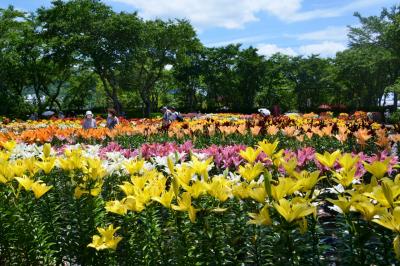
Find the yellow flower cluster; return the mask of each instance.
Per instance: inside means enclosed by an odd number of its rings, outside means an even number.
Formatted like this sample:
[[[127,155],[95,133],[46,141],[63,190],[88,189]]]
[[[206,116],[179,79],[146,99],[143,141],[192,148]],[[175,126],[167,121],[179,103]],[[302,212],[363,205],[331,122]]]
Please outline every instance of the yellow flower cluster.
[[[213,172],[213,158],[201,159],[192,154],[188,162],[174,162],[173,157],[168,157],[166,169],[146,168],[144,159],[136,158],[126,162],[122,165],[128,176],[119,184],[115,184],[120,192],[113,194],[113,200],[105,202],[105,211],[125,216],[128,212],[141,212],[152,203],[157,203],[170,210],[187,214],[191,222],[196,222],[196,215],[199,211],[212,212],[223,212],[228,210],[222,206],[229,198],[241,201],[252,201],[259,211],[249,213],[249,224],[271,226],[297,225],[302,233],[307,231],[307,216],[317,217],[317,206],[332,203],[337,210],[345,215],[351,212],[357,212],[367,221],[373,222],[391,230],[397,235],[392,243],[396,254],[400,259],[400,174],[393,178],[388,175],[390,158],[383,161],[363,162],[358,156],[338,151],[316,154],[316,160],[327,169],[322,171],[299,170],[296,157],[289,159],[285,158],[282,150],[278,150],[278,142],[260,141],[256,147],[249,147],[239,153],[246,162],[235,171],[226,171],[222,174]],[[35,198],[40,198],[54,187],[46,184],[41,179],[58,171],[70,174],[72,185],[75,189],[74,198],[85,196],[100,196],[107,173],[100,159],[85,157],[80,149],[65,151],[63,156],[53,156],[50,145],[44,145],[40,158],[34,158],[10,160],[11,152],[15,146],[14,142],[3,143],[4,150],[0,150],[0,183],[10,186],[17,198],[22,188],[27,191],[33,191]],[[106,229],[98,228],[100,235],[93,236],[93,242],[88,246],[98,249],[115,249],[121,238],[113,236],[118,229],[111,225]],[[337,198],[323,199],[319,197],[327,187],[318,184],[326,178],[329,184],[332,180],[344,189],[337,192]],[[198,205],[199,198],[204,196],[212,197],[214,203],[206,207]],[[357,164],[362,164],[367,172],[364,176],[357,176]],[[259,159],[261,153],[265,154],[270,166]],[[123,198],[117,198],[123,193]],[[336,189],[333,185],[329,189]]]

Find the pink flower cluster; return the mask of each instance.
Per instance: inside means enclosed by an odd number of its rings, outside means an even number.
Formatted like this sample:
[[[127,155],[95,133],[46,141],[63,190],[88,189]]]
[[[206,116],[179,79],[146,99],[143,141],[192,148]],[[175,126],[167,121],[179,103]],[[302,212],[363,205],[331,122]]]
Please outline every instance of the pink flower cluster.
[[[245,145],[236,145],[222,146],[212,145],[206,148],[200,149],[195,149],[190,141],[181,144],[171,143],[172,142],[144,144],[135,149],[126,149],[115,142],[110,142],[107,146],[99,148],[99,157],[103,158],[107,158],[107,153],[114,152],[120,152],[124,157],[129,158],[135,157],[140,154],[147,160],[155,156],[163,157],[167,156],[174,152],[185,153],[186,155],[183,160],[188,159],[189,152],[204,154],[208,157],[213,157],[215,166],[220,169],[229,169],[234,170],[244,163],[243,159],[240,155],[240,151],[247,149]],[[305,147],[294,151],[288,149],[284,151],[284,157],[287,162],[294,157],[297,158],[297,170],[300,170],[309,165],[315,165],[319,170],[324,171],[328,170],[325,166],[321,165],[315,157],[315,150],[311,147]],[[392,172],[393,166],[397,164],[398,160],[397,156],[390,156],[387,151],[369,156],[361,152],[352,156],[357,156],[361,159],[357,164],[357,169],[356,176],[360,177],[365,174],[365,170],[362,161],[370,163],[377,161],[383,161],[390,157],[389,168],[389,173]],[[270,166],[273,161],[261,152],[256,160]],[[339,170],[341,166],[336,162],[333,169]],[[58,150],[59,154],[65,150],[65,145]],[[282,174],[285,174],[285,169],[281,169]]]

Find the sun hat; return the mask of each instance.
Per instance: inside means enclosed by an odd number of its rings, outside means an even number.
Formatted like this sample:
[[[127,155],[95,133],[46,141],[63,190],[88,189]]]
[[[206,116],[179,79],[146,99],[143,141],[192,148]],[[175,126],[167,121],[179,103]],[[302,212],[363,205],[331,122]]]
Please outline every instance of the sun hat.
[[[91,111],[86,111],[86,116],[90,115],[94,115],[93,114]]]

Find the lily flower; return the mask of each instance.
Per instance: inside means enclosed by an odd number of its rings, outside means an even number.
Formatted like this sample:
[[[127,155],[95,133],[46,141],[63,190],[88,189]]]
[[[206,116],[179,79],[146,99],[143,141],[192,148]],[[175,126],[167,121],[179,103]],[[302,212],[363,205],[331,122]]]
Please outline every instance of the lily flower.
[[[118,244],[122,239],[122,237],[116,237],[113,235],[117,232],[116,231],[120,229],[120,227],[118,227],[114,229],[112,224],[107,228],[100,228],[98,227],[97,229],[100,234],[100,236],[98,235],[94,235],[92,239],[92,243],[88,244],[88,247],[91,247],[96,249],[97,250],[109,249],[116,250]]]
[[[259,211],[261,212],[257,213],[249,213],[248,215],[252,218],[251,220],[247,222],[247,224],[264,225],[271,225],[272,223],[272,221],[269,214],[268,207],[270,206],[266,205]]]

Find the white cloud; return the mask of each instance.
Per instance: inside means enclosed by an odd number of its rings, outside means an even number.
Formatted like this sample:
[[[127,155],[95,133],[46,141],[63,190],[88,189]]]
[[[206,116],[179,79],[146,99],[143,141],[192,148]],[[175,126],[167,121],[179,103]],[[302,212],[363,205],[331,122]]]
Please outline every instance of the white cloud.
[[[347,48],[345,44],[339,42],[335,42],[325,41],[324,42],[315,44],[303,45],[298,48],[298,52],[303,55],[307,55],[318,54],[322,56],[323,57],[331,57],[335,56],[337,52],[345,50]]]
[[[238,0],[234,2],[231,0],[204,0],[200,1],[196,0],[111,0],[114,2],[120,2],[131,5],[139,9],[139,13],[145,18],[152,18],[156,17],[163,18],[187,18],[197,27],[201,28],[208,27],[221,27],[230,29],[243,27],[244,24],[258,20],[256,13],[262,11],[267,11],[273,14],[278,14],[282,12],[290,13],[296,11],[300,6],[301,0],[282,0],[278,2],[266,0]]]
[[[332,26],[326,28],[322,30],[295,35],[289,36],[290,37],[294,37],[299,40],[321,41],[343,41],[347,40],[348,28],[346,27],[340,27]]]
[[[292,56],[296,56],[297,54],[292,48],[288,47],[280,47],[275,44],[259,44],[257,47],[259,53],[268,57],[274,54],[279,53]]]
[[[118,2],[130,5],[138,9],[141,16],[147,19],[154,18],[184,18],[188,19],[193,23],[195,27],[201,29],[209,27],[221,27],[230,29],[241,28],[247,23],[253,22],[259,20],[257,16],[261,11],[276,17],[285,22],[293,22],[309,20],[319,18],[337,17],[349,13],[371,6],[393,2],[393,0],[360,0],[350,1],[345,5],[333,8],[318,9],[302,11],[302,0],[199,0],[105,0],[108,2]]]
[[[381,4],[389,3],[393,3],[393,0],[358,0],[354,1],[349,1],[349,3],[345,5],[333,8],[319,9],[310,10],[308,11],[298,12],[287,18],[287,22],[294,22],[310,20],[318,18],[326,18],[337,17],[341,16],[345,14],[351,14],[354,12],[367,7],[374,6]]]
[[[261,44],[257,45],[260,54],[264,55],[268,57],[276,53],[280,53],[292,56],[302,55],[305,56],[309,56],[315,54],[319,55],[322,57],[334,57],[337,52],[345,50],[347,48],[346,45],[340,42],[336,42],[324,41],[324,42],[305,45],[300,46],[296,47],[280,47],[275,44]]]
[[[205,46],[210,47],[216,47],[225,46],[231,44],[251,44],[259,42],[264,40],[273,38],[273,37],[262,35],[258,35],[254,36],[242,37],[240,38],[232,39],[224,41],[220,41],[207,43],[206,41]]]
[[[241,28],[247,23],[257,21],[257,13],[261,12],[265,12],[283,19],[291,16],[295,13],[300,10],[302,0],[282,0],[278,1],[264,0],[238,0],[234,1],[230,0],[143,0],[106,0],[109,2],[121,2],[133,6],[139,10],[140,15],[147,19],[152,18],[185,18],[190,20],[197,28],[214,27],[221,27],[230,29]]]

